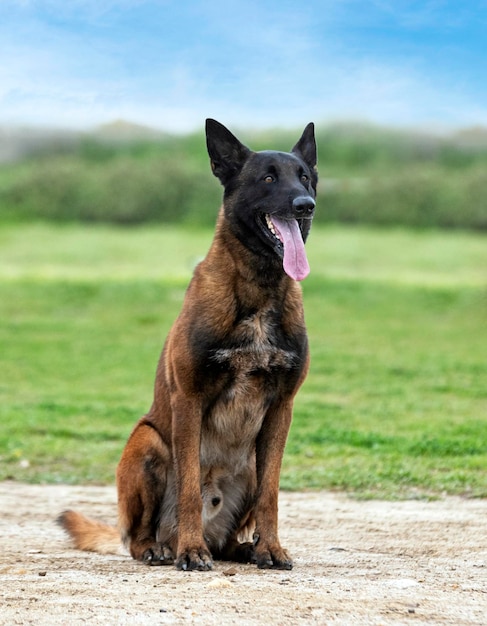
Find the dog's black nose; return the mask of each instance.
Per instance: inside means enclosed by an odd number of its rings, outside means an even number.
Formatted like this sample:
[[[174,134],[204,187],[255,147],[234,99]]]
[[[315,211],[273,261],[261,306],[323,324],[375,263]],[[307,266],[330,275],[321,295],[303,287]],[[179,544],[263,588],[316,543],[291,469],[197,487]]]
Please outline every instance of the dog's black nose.
[[[309,196],[297,196],[293,201],[292,205],[296,215],[308,216],[312,214],[314,210],[315,206],[315,201]]]

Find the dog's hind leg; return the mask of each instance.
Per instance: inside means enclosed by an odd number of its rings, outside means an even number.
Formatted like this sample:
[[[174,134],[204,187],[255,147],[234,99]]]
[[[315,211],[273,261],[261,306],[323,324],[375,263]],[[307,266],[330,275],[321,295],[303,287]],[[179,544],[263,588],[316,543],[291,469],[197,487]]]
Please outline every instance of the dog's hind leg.
[[[241,563],[251,563],[255,561],[254,552],[254,546],[252,542],[248,542],[240,543],[236,536],[232,536],[221,550],[215,550],[213,551],[215,559],[225,561],[229,561]]]
[[[165,497],[172,499],[167,488],[171,459],[169,450],[157,431],[149,424],[141,420],[132,433],[122,455],[117,471],[119,526],[122,539],[134,559],[153,565],[173,565],[176,545],[176,525],[174,506],[169,506],[165,520],[161,519]]]

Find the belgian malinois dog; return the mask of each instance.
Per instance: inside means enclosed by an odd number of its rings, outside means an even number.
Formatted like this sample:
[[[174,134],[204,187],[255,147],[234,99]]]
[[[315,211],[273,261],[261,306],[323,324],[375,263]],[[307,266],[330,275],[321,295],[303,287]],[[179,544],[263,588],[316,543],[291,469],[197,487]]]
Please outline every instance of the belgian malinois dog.
[[[251,151],[220,123],[209,118],[206,122],[207,146],[213,172],[224,186],[224,200],[218,219],[214,239],[206,258],[196,267],[181,312],[168,335],[157,369],[154,399],[149,412],[138,421],[125,447],[117,471],[118,503],[118,530],[67,510],[58,519],[80,549],[112,553],[123,543],[133,558],[151,565],[174,564],[182,570],[210,570],[214,559],[256,563],[259,568],[292,569],[292,560],[278,539],[278,492],[281,463],[292,416],[294,398],[308,371],[309,355],[299,281],[310,273],[304,247],[314,214],[317,179],[314,125],[310,122],[291,152]]]

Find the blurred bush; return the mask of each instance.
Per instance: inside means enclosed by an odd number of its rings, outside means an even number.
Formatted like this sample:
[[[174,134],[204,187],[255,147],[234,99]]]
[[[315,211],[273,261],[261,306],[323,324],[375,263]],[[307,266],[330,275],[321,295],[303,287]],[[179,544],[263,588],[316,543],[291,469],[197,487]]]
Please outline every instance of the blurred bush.
[[[35,150],[0,166],[0,222],[37,219],[132,224],[146,222],[178,222],[210,225],[214,224],[223,191],[210,171],[203,133],[179,136],[126,133],[120,135],[104,133],[71,137],[69,142],[46,141],[44,150],[37,140]],[[320,194],[316,219],[321,222],[346,222],[424,227],[487,229],[487,130],[471,129],[445,138],[419,133],[409,133],[363,125],[348,124],[317,128],[319,154]],[[301,132],[277,131],[263,133],[236,131],[254,149],[272,148],[290,150]]]
[[[372,175],[366,179],[324,181],[323,202],[327,221],[420,227],[463,228],[481,230],[487,230],[487,169],[483,166],[472,167],[465,171],[448,171],[436,165],[430,165],[426,168],[412,165],[396,173],[392,172],[388,175]]]

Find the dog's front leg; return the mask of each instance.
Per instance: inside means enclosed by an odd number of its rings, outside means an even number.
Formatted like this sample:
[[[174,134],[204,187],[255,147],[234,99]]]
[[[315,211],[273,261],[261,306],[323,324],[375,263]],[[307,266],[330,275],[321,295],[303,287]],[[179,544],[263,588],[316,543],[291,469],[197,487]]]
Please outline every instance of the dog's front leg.
[[[200,454],[201,412],[198,402],[180,392],[174,396],[171,403],[173,412],[172,429],[172,443],[176,476],[177,500],[178,542],[176,565],[179,569],[188,570],[208,570],[212,568],[212,557],[203,537],[202,520],[202,505],[200,481]]]
[[[259,568],[292,569],[293,563],[286,550],[281,547],[278,535],[278,505],[279,479],[284,449],[292,417],[292,400],[270,410],[265,420],[257,441],[256,453],[257,473],[257,496],[255,510],[256,529],[254,535],[254,558]]]

